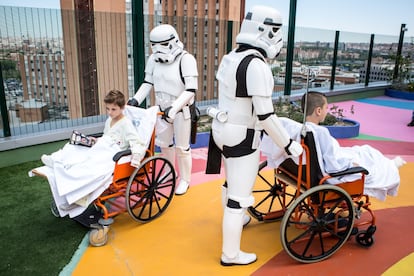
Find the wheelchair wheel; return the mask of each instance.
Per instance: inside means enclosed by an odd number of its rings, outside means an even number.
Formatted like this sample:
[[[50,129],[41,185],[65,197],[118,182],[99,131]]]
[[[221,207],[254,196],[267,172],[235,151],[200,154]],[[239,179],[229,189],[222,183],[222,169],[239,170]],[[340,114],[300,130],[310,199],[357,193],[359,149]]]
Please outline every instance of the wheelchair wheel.
[[[52,200],[51,203],[50,209],[52,214],[56,217],[59,218],[60,216],[59,210],[58,209],[54,200]]]
[[[348,239],[353,229],[354,219],[354,205],[352,200],[345,190],[339,187],[332,185],[320,185],[310,189],[299,196],[289,208],[282,220],[280,233],[282,244],[286,252],[294,259],[300,262],[307,263],[314,263],[328,258],[336,252]]]
[[[361,231],[357,234],[356,239],[357,243],[364,247],[369,247],[373,245],[374,243],[374,238],[373,236],[376,230],[376,226],[370,225],[366,231]]]
[[[106,244],[108,240],[108,235],[109,227],[107,226],[101,226],[97,228],[95,228],[90,230],[89,235],[89,243],[93,246],[98,247],[102,246]]]
[[[173,197],[175,189],[176,181],[175,171],[173,166],[167,159],[157,156],[153,156],[144,160],[139,168],[135,169],[129,179],[126,191],[126,207],[131,217],[135,220],[141,222],[148,222],[160,216],[168,207]]]
[[[295,195],[295,189],[288,190],[289,187],[281,185],[277,183],[274,177],[272,177],[272,181],[270,181],[264,177],[261,171],[266,167],[268,161],[264,161],[259,165],[258,178],[255,185],[252,193],[255,198],[255,204],[249,207],[248,211],[251,216],[255,218],[259,221],[276,221],[282,219],[285,212],[289,205],[293,202]]]

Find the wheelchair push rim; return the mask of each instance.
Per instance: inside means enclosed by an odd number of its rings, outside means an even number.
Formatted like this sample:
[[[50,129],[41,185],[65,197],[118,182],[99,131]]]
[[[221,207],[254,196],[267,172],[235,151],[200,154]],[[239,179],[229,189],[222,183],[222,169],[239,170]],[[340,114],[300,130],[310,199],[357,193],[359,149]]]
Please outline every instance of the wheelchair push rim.
[[[136,168],[130,177],[128,183],[125,196],[126,200],[126,208],[133,219],[140,222],[148,222],[160,216],[168,207],[174,195],[176,180],[175,170],[172,164],[165,158],[156,156],[153,156],[142,161],[140,168]]]
[[[320,185],[310,189],[299,196],[288,210],[282,220],[280,234],[283,247],[288,254],[294,259],[303,263],[312,263],[321,261],[326,259],[333,255],[348,239],[352,231],[354,223],[354,205],[352,200],[346,191],[339,187],[332,185]]]

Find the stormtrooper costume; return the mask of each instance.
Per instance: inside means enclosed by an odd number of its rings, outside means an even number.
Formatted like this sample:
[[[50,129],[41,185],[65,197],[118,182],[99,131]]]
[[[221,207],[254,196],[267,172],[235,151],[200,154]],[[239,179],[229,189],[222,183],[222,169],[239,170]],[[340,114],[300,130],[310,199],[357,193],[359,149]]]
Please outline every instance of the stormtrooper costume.
[[[269,7],[255,6],[246,16],[242,23],[240,32],[236,38],[238,47],[222,58],[216,77],[219,83],[219,93],[218,110],[215,114],[223,114],[227,116],[215,116],[212,125],[212,139],[210,139],[206,173],[219,173],[221,157],[223,158],[227,185],[224,189],[223,196],[225,203],[222,228],[223,238],[221,264],[225,266],[234,265],[244,265],[254,262],[257,258],[254,253],[246,253],[240,250],[241,235],[246,214],[246,208],[254,203],[252,191],[257,175],[260,155],[259,146],[263,130],[270,136],[272,140],[290,155],[299,156],[303,150],[299,143],[292,141],[275,114],[271,97],[274,85],[272,73],[265,58],[273,59],[279,54],[283,45],[281,29],[282,25],[282,19],[278,11]]]
[[[175,193],[179,195],[186,193],[190,184],[192,164],[190,144],[191,122],[191,116],[189,107],[194,101],[194,97],[198,87],[198,78],[197,65],[194,56],[183,50],[183,44],[180,40],[176,31],[171,25],[163,24],[154,28],[150,33],[150,38],[152,53],[147,62],[144,81],[133,98],[129,100],[128,104],[137,106],[144,101],[153,87],[155,92],[156,103],[164,113],[163,118],[167,121],[164,125],[164,130],[157,134],[156,143],[161,149],[162,154],[174,165],[176,154],[180,175],[180,182],[176,189]]]

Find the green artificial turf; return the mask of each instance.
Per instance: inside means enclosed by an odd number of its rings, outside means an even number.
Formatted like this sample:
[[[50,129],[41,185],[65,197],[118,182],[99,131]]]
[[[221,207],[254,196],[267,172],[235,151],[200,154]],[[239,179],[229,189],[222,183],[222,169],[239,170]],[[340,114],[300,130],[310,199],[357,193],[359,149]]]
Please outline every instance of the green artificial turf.
[[[57,275],[69,262],[88,230],[76,222],[68,218],[57,218],[52,215],[50,208],[52,197],[47,180],[41,177],[28,177],[28,171],[42,164],[38,161],[33,161],[0,169],[0,182],[2,193],[0,203],[0,235],[1,239],[0,250],[0,275]]]

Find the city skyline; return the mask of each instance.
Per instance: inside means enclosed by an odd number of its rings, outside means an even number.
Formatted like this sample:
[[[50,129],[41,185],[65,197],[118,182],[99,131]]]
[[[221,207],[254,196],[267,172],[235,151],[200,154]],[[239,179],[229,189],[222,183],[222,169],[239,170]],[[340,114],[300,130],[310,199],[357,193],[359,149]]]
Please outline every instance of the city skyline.
[[[383,0],[363,0],[365,1],[353,0],[344,1],[336,0],[324,0],[302,1],[298,0],[296,10],[296,27],[315,28],[325,30],[338,30],[342,32],[350,32],[391,36],[399,36],[400,27],[402,23],[406,24],[408,29],[405,33],[405,40],[413,39],[414,35],[414,18],[411,13],[414,9],[414,1],[410,0],[397,0],[393,1]],[[27,0],[0,0],[0,6],[9,6],[30,7],[56,9],[60,8],[60,0],[43,0],[39,1]],[[282,13],[284,26],[287,26],[289,22],[289,14],[290,0],[246,0],[246,9],[257,4],[270,6],[276,8]],[[336,10],[341,12],[331,12]]]
[[[298,0],[296,10],[296,27],[316,28],[330,30],[338,30],[344,32],[353,32],[371,34],[399,36],[401,24],[406,24],[408,29],[405,33],[406,38],[414,36],[414,18],[411,13],[414,9],[414,2],[411,0],[397,0],[393,1],[383,0],[349,0],[345,1],[337,0],[314,0],[310,1],[302,0]],[[246,10],[255,5],[264,5],[273,7],[279,10],[283,17],[283,24],[287,26],[289,22],[289,14],[290,0],[246,0]]]

